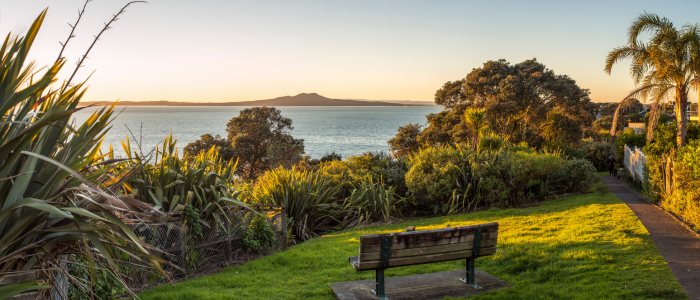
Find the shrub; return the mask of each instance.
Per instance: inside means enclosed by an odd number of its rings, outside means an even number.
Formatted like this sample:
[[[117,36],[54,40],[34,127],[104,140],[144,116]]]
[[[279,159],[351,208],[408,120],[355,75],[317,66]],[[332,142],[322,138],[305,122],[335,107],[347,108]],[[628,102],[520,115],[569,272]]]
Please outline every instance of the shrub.
[[[505,152],[488,163],[482,162],[480,167],[476,169],[476,175],[482,179],[480,186],[482,196],[488,206],[507,207],[524,204],[536,200],[541,200],[556,191],[556,180],[552,175],[564,167],[565,161],[559,154],[551,153]]]
[[[344,206],[340,204],[337,198],[342,185],[334,184],[333,180],[318,173],[285,169],[280,167],[269,171],[260,176],[254,188],[254,197],[258,203],[272,205],[284,205],[288,221],[288,226],[293,235],[302,240],[307,240],[313,237],[326,232],[339,229],[346,214]]]
[[[686,221],[696,225],[700,229],[700,197],[700,165],[700,141],[695,140],[679,150],[674,161],[672,177],[673,181],[670,191],[663,188],[663,180],[658,180],[660,187],[662,199],[662,206],[666,209],[674,212],[683,217]]]
[[[442,205],[450,198],[456,185],[456,179],[462,164],[468,162],[468,157],[473,154],[470,149],[458,146],[454,147],[448,146],[425,147],[416,153],[408,158],[409,169],[405,176],[406,184],[410,195],[418,206]]]
[[[620,162],[624,159],[624,146],[627,145],[630,147],[636,146],[637,147],[644,147],[646,144],[646,138],[644,134],[636,134],[634,132],[630,133],[624,133],[618,137],[615,142],[615,148],[617,152],[617,157]]]
[[[586,159],[586,152],[579,148],[572,147],[561,142],[551,142],[544,145],[542,149],[543,152],[556,153],[560,153],[564,158],[569,159]]]
[[[242,246],[245,251],[260,252],[264,250],[270,249],[274,246],[276,239],[275,233],[268,222],[266,216],[262,215],[255,215],[252,219],[249,226],[244,231],[244,237],[242,242]]]
[[[585,152],[587,160],[593,164],[597,171],[607,171],[607,161],[610,156],[615,156],[616,154],[613,145],[607,142],[603,142],[587,141],[582,144],[581,149]]]
[[[479,150],[482,151],[497,151],[501,149],[505,144],[504,140],[500,136],[494,135],[490,135],[484,137],[479,140]]]
[[[570,160],[567,160],[563,168],[553,174],[553,177],[561,188],[561,192],[584,192],[590,189],[599,178],[596,172],[596,169],[590,161],[583,159],[574,159]]]
[[[665,123],[658,125],[653,134],[653,140],[642,149],[647,156],[659,156],[670,153],[677,148],[677,126],[675,121],[673,122]],[[687,144],[695,140],[700,140],[700,125],[692,123],[687,123]]]
[[[342,194],[347,197],[357,185],[361,184],[368,175],[374,183],[380,183],[395,187],[396,193],[402,196],[406,194],[407,189],[405,181],[405,174],[408,169],[405,159],[395,159],[383,152],[368,152],[360,155],[347,157],[345,161],[335,160],[324,163],[320,166],[319,171],[323,176],[327,176],[331,178],[335,184],[342,185]]]

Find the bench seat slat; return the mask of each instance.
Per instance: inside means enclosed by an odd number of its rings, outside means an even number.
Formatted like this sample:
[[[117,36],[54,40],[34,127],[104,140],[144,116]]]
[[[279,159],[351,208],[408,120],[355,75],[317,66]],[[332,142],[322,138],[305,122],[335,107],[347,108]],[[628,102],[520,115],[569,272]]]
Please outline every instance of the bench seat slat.
[[[474,235],[458,236],[454,237],[429,240],[416,241],[400,242],[393,242],[390,247],[390,250],[395,250],[417,248],[463,243],[473,243],[474,239]],[[365,245],[361,240],[359,252],[364,253],[381,252],[381,245]],[[482,240],[493,240],[497,239],[498,231],[492,231],[487,233],[482,233]]]
[[[472,257],[472,249],[463,251],[430,255],[418,256],[404,258],[390,259],[387,267],[394,267],[414,265],[421,264],[464,259]],[[359,258],[352,266],[358,271],[376,269],[379,267],[380,261],[359,261]],[[481,248],[480,251],[479,257],[495,254],[497,250],[497,247],[493,247]],[[351,265],[353,262],[351,257],[351,259]]]
[[[411,242],[427,240],[434,240],[444,238],[449,238],[461,236],[474,235],[476,228],[482,228],[482,233],[498,232],[498,223],[488,223],[486,224],[457,227],[420,231],[402,232],[379,234],[360,236],[360,245],[381,245],[382,239],[384,237],[392,237],[391,244],[403,242]]]
[[[458,252],[467,250],[471,250],[475,247],[473,242],[469,242],[465,243],[461,243],[426,247],[395,250],[390,250],[390,260],[415,256],[422,256],[441,253]],[[380,260],[381,252],[372,252],[368,253],[362,252],[359,255],[359,260],[363,262],[366,261]],[[482,240],[481,247],[491,247],[497,245],[497,239],[493,239],[491,240]]]

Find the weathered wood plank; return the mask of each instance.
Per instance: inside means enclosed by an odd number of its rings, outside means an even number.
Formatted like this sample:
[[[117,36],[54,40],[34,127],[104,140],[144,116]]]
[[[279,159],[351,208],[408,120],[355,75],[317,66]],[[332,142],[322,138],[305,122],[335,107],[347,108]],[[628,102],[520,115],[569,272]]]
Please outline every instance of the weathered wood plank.
[[[390,260],[407,257],[429,255],[441,253],[458,252],[468,250],[472,250],[474,246],[474,242],[468,242],[464,243],[450,244],[444,245],[396,250],[390,250],[390,254],[389,258]],[[360,261],[368,261],[379,260],[382,252],[371,252],[369,253],[360,253],[359,258]],[[491,240],[482,240],[481,245],[482,248],[492,247],[497,245],[497,239],[493,239]]]
[[[474,234],[476,228],[482,228],[482,233],[488,233],[498,231],[498,222],[484,224],[458,227],[446,228],[432,230],[401,232],[381,234],[367,235],[360,237],[360,245],[380,245],[383,237],[392,237],[392,243],[405,242],[411,242],[427,240],[433,240],[443,238],[449,238]]]
[[[403,258],[394,259],[389,261],[388,267],[395,267],[430,263],[462,259],[468,258],[472,256],[472,250],[467,250],[465,251],[455,252],[438,254]],[[380,261],[376,260],[374,261],[360,261],[356,270],[369,270],[379,268]],[[498,247],[489,247],[487,248],[481,248],[480,251],[479,257],[495,254]]]
[[[402,242],[392,242],[389,250],[395,250],[417,248],[463,243],[470,243],[474,241],[474,234],[470,235],[445,238],[441,238],[429,240]],[[364,253],[377,252],[381,251],[381,245],[365,245],[360,240],[359,253]],[[482,234],[482,240],[493,240],[497,239],[498,233],[497,231],[487,232]]]

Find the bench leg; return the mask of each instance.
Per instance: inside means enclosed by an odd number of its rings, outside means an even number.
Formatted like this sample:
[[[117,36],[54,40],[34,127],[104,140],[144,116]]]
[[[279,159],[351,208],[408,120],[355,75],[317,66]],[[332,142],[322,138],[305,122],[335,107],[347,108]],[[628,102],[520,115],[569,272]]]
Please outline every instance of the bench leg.
[[[380,300],[388,300],[385,295],[385,290],[384,273],[384,269],[376,269],[375,290],[372,290],[373,293],[377,295]]]
[[[470,259],[466,259],[466,278],[462,278],[461,281],[466,283],[470,285],[474,288],[477,289],[481,289],[481,287],[475,284],[475,275],[474,262],[474,258],[468,258]]]

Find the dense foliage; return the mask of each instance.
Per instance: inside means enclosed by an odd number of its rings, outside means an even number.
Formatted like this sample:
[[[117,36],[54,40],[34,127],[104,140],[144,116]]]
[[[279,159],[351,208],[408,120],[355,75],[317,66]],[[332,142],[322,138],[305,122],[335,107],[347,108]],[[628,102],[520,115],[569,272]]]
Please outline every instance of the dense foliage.
[[[647,142],[645,134],[636,134],[632,132],[622,134],[616,138],[614,146],[616,151],[618,160],[622,160],[624,157],[624,146],[626,145],[629,147],[637,147],[641,148],[645,146]]]
[[[490,130],[512,143],[526,142],[531,145],[538,146],[549,137],[544,135],[545,127],[553,127],[549,131],[556,134],[561,138],[577,143],[582,138],[582,129],[590,125],[594,118],[588,90],[580,88],[574,80],[565,75],[558,75],[535,60],[529,60],[513,65],[503,60],[485,62],[483,67],[472,70],[464,79],[446,83],[436,92],[435,103],[446,107],[442,112],[427,116],[428,125],[418,138],[422,144],[433,145],[440,143],[463,143],[468,141],[473,135],[463,117],[467,109],[484,109]]]
[[[599,171],[604,171],[608,170],[607,160],[611,155],[614,159],[616,155],[615,147],[611,144],[606,142],[598,142],[590,140],[585,142],[581,145],[580,149],[584,151],[587,160],[591,162],[595,168]],[[618,162],[620,162],[618,158]]]

